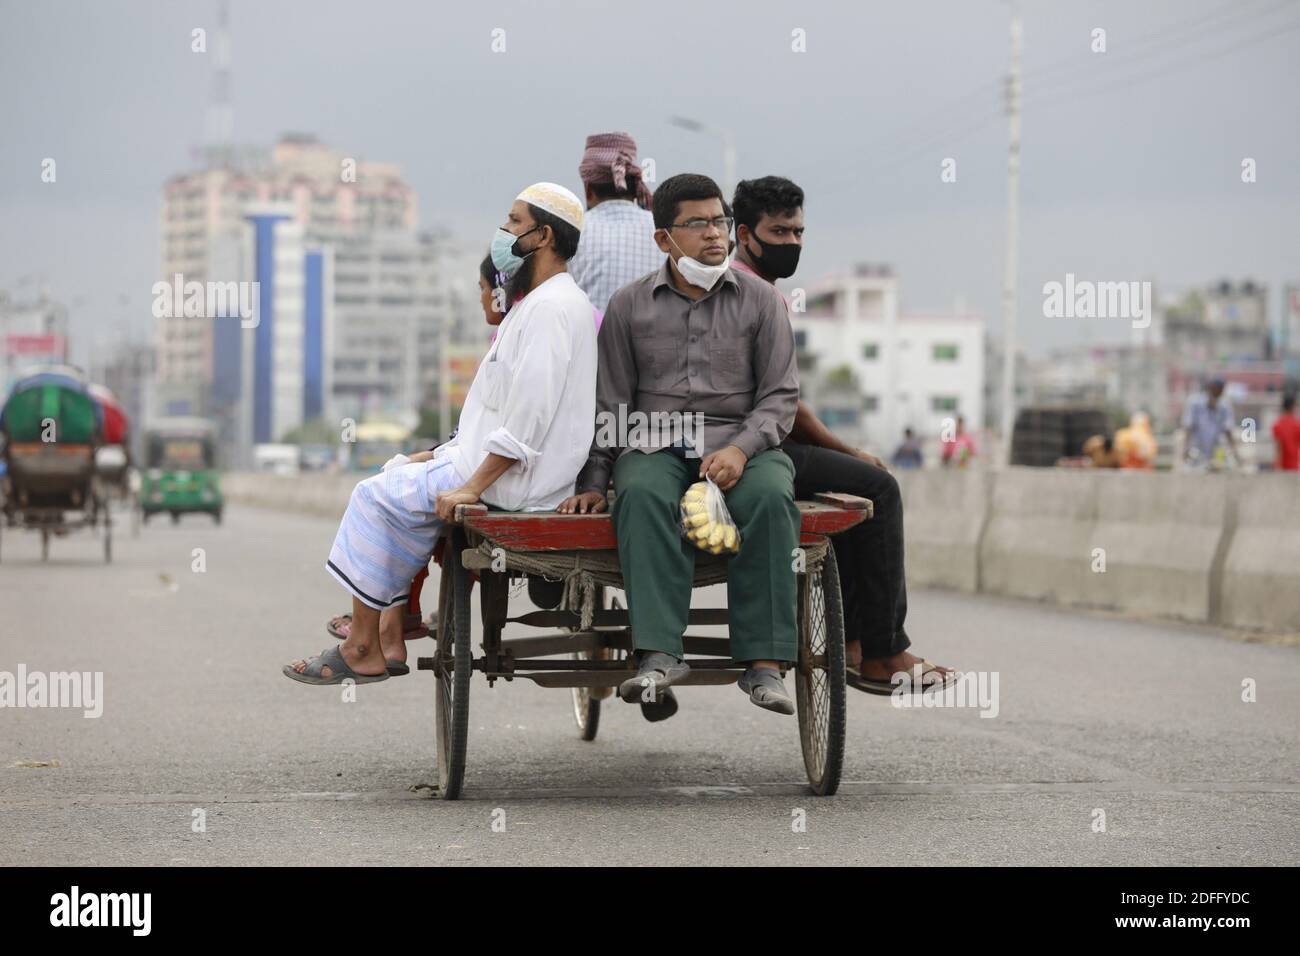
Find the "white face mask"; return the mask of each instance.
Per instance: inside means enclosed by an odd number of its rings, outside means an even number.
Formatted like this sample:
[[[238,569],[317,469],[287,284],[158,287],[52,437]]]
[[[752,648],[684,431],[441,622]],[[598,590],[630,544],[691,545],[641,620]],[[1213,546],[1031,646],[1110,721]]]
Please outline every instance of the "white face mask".
[[[713,287],[730,266],[731,258],[727,257],[723,262],[715,266],[706,265],[693,258],[687,256],[683,253],[675,262],[676,267],[684,280],[692,285],[707,291]],[[669,234],[670,241],[681,252],[680,248]]]

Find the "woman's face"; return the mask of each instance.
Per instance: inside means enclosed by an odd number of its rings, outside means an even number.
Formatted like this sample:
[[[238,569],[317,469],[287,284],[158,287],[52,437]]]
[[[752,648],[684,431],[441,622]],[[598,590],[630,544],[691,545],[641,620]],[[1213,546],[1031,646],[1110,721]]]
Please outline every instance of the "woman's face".
[[[480,274],[479,280],[480,296],[481,304],[487,324],[491,326],[497,326],[502,322],[503,314],[495,309],[496,299],[493,289]]]

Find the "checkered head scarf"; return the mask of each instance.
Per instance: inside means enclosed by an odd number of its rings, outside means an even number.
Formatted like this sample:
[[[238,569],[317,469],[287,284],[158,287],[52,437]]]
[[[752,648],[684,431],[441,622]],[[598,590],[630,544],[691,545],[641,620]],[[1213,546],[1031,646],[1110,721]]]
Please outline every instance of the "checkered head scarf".
[[[584,154],[579,166],[579,174],[584,183],[592,184],[611,183],[620,191],[628,190],[629,180],[636,180],[636,202],[643,210],[651,207],[651,192],[644,182],[638,161],[636,143],[630,134],[623,131],[588,135]]]

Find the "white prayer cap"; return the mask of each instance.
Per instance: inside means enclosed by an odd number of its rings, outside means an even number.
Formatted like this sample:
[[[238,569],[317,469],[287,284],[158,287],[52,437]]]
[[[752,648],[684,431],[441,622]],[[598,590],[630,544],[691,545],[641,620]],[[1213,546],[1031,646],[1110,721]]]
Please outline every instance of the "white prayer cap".
[[[524,189],[516,198],[543,210],[572,225],[580,231],[582,229],[583,215],[582,203],[575,194],[563,186],[549,182],[538,182]]]

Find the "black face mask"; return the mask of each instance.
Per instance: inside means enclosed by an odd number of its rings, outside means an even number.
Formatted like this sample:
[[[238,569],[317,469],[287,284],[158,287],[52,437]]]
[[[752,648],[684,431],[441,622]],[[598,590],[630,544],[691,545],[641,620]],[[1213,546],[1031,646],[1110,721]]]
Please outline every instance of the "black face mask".
[[[761,272],[766,276],[773,279],[789,278],[796,271],[802,248],[799,243],[767,243],[751,232],[750,238],[758,243],[762,252],[762,256],[751,256]]]

